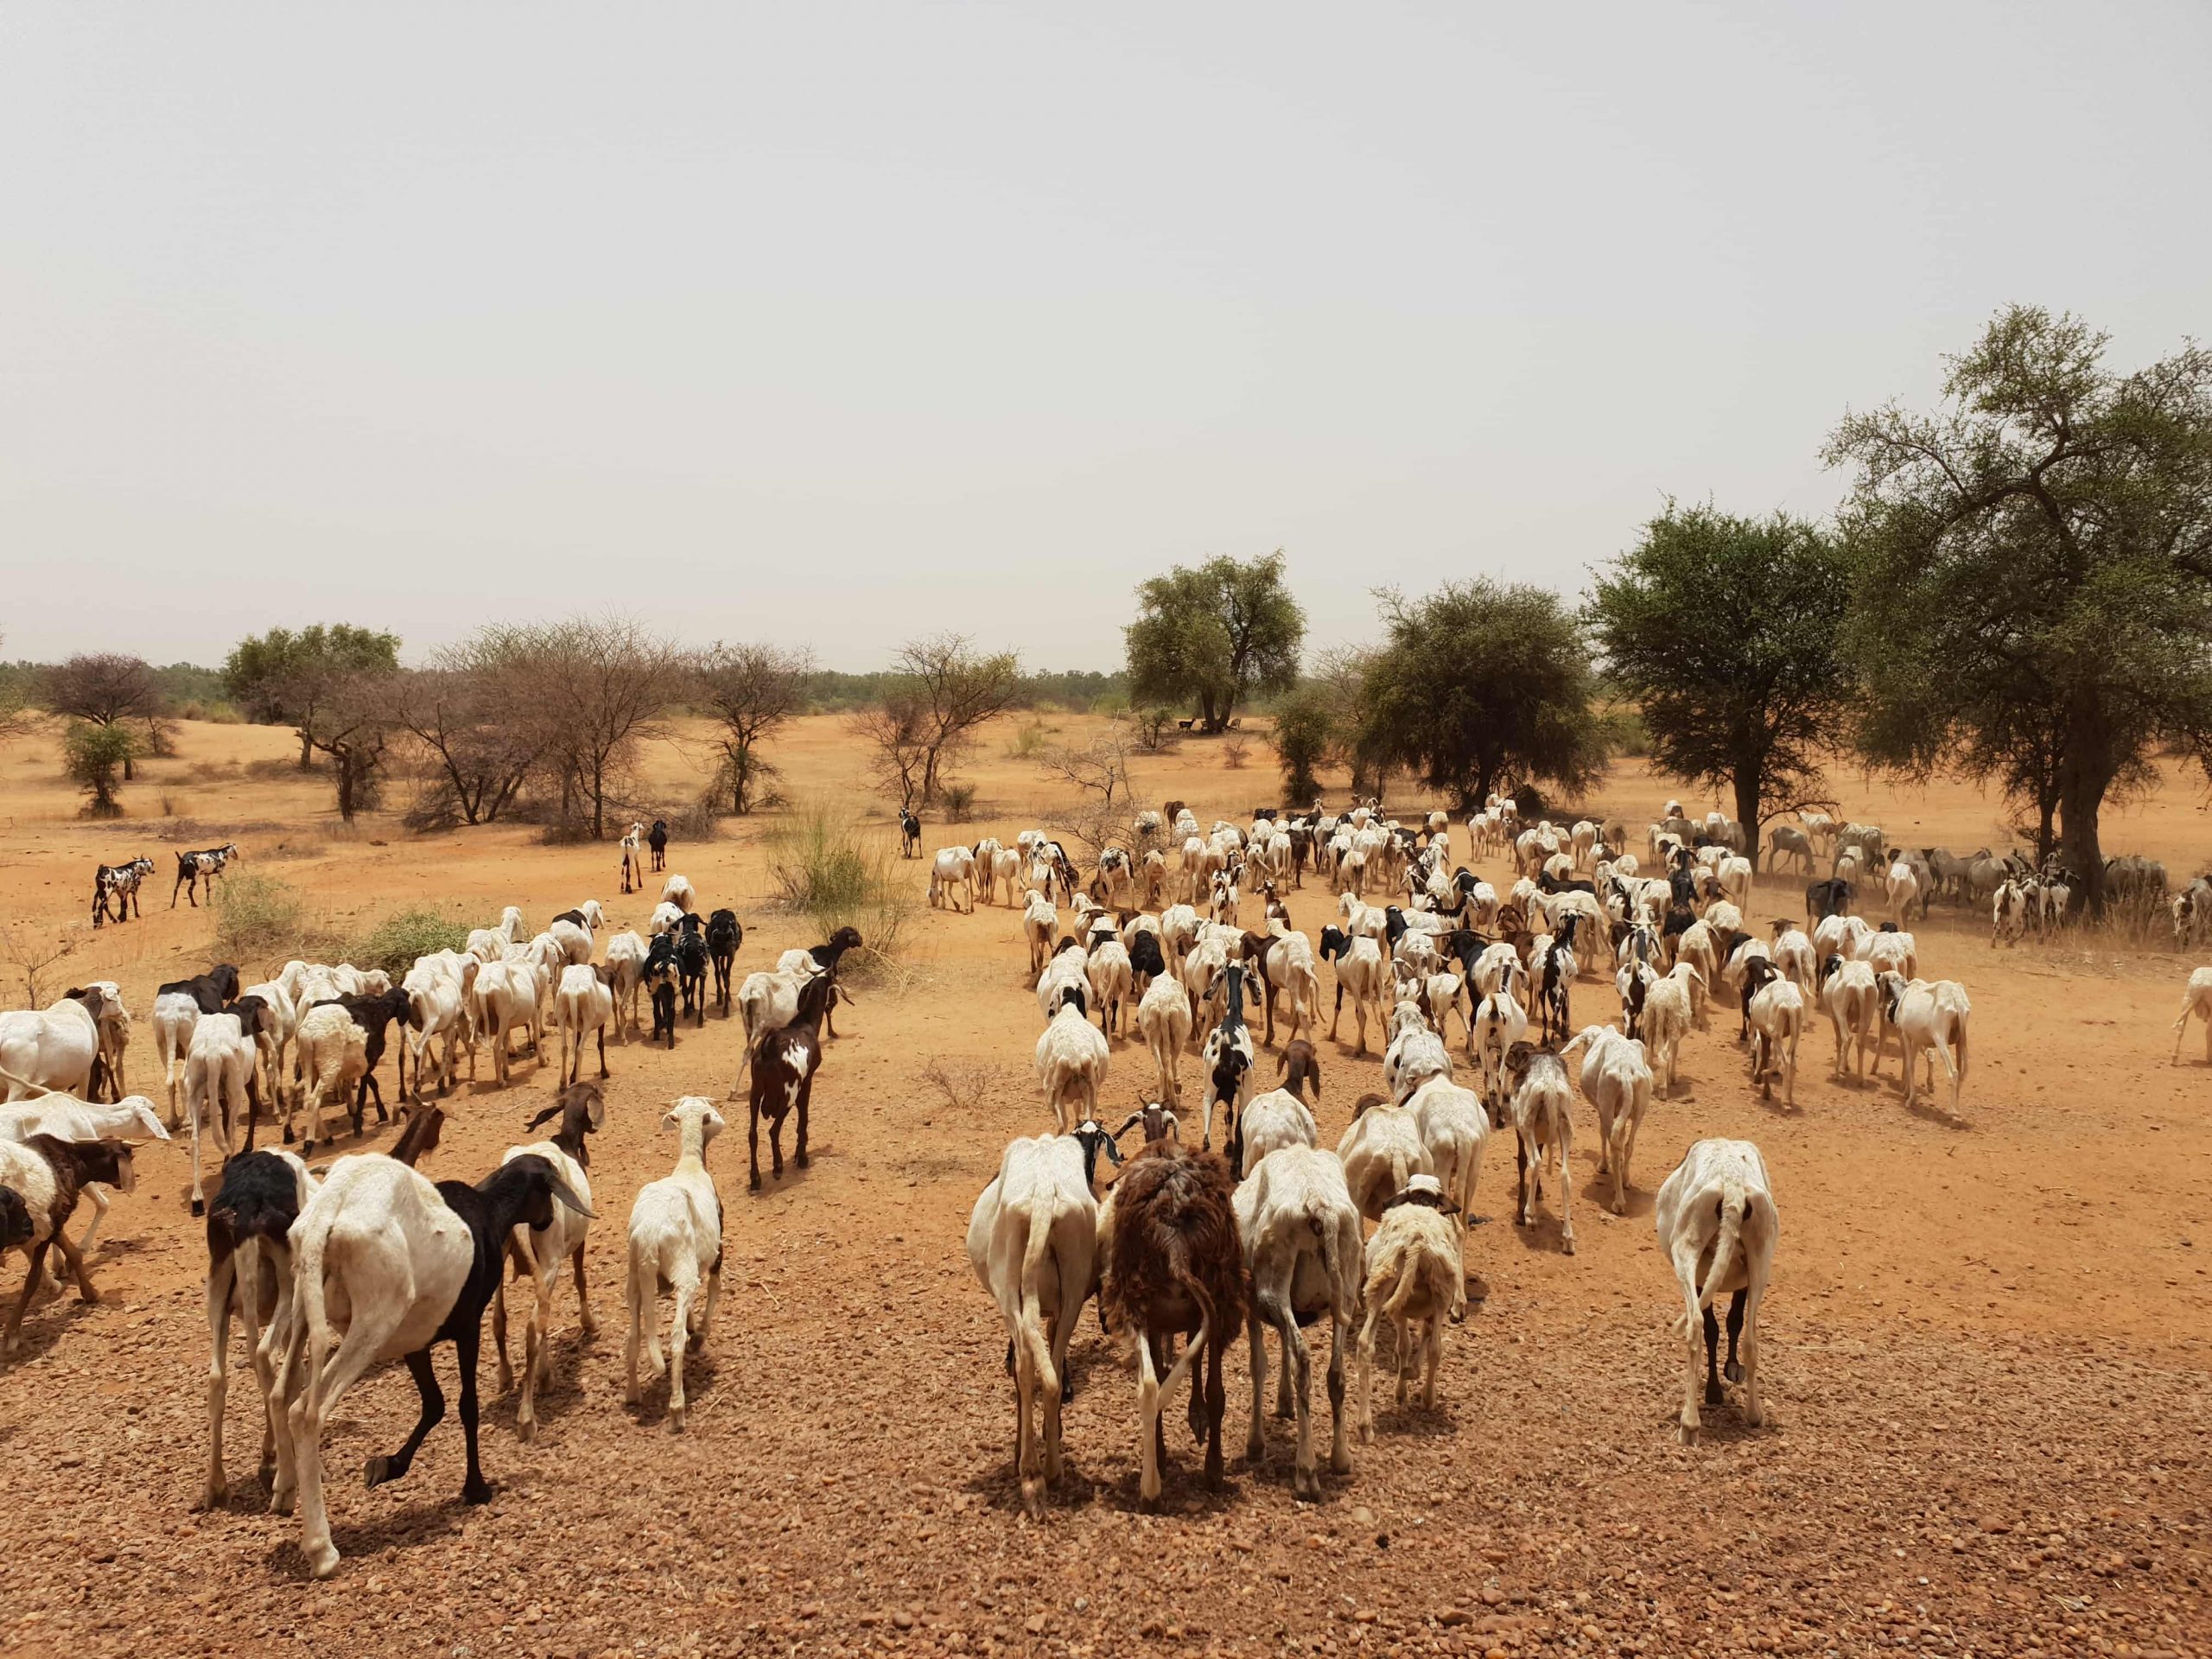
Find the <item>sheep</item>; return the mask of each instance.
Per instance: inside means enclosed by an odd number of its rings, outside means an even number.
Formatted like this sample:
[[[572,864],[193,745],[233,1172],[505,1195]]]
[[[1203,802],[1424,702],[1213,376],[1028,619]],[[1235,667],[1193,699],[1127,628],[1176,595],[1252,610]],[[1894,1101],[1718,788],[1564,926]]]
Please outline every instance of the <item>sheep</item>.
[[[1035,1046],[1034,1071],[1046,1105],[1053,1111],[1057,1134],[1069,1134],[1071,1111],[1074,1121],[1096,1116],[1099,1092],[1105,1080],[1110,1052],[1106,1036],[1088,1023],[1083,990],[1071,988]]]
[[[1436,1073],[1420,1082],[1403,1100],[1403,1106],[1414,1115],[1429,1173],[1434,1176],[1466,1227],[1473,1224],[1472,1206],[1481,1162],[1491,1126],[1482,1100],[1474,1092],[1454,1084],[1447,1073]]]
[[[339,1564],[324,1503],[321,1444],[323,1430],[346,1391],[378,1360],[404,1357],[422,1401],[420,1419],[397,1452],[369,1459],[365,1483],[372,1487],[405,1476],[423,1439],[445,1412],[432,1370],[430,1348],[442,1342],[454,1343],[461,1380],[460,1412],[467,1451],[463,1501],[482,1504],[493,1496],[478,1461],[477,1361],[485,1313],[505,1266],[505,1240],[515,1225],[543,1226],[556,1202],[588,1216],[588,1208],[543,1159],[527,1155],[504,1164],[476,1185],[450,1180],[435,1184],[394,1158],[357,1154],[338,1159],[289,1232],[295,1256],[296,1344],[301,1344],[306,1377],[289,1407],[299,1483],[302,1551],[313,1576],[327,1579]]]
[[[1102,1029],[1114,1033],[1124,1029],[1126,1007],[1134,1001],[1134,971],[1128,953],[1117,938],[1109,937],[1092,946],[1085,965],[1093,1001],[1098,1005]]]
[[[637,1365],[642,1340],[651,1376],[671,1373],[667,1421],[670,1433],[683,1433],[688,1408],[683,1383],[683,1356],[695,1344],[703,1351],[718,1297],[722,1261],[722,1211],[714,1182],[703,1162],[706,1147],[726,1125],[711,1103],[700,1096],[683,1096],[664,1116],[663,1124],[680,1135],[679,1155],[671,1173],[641,1187],[633,1202],[627,1234],[626,1372],[625,1400],[633,1406],[641,1399]],[[663,1287],[672,1290],[671,1360],[664,1362],[655,1314],[657,1297]],[[695,1306],[702,1275],[706,1286],[703,1306]]]
[[[1370,1095],[1356,1105],[1354,1118],[1339,1141],[1336,1152],[1344,1166],[1349,1191],[1363,1217],[1376,1220],[1390,1198],[1404,1189],[1408,1178],[1415,1174],[1433,1174],[1415,1113]]]
[[[1678,1430],[1683,1445],[1694,1444],[1701,1426],[1698,1394],[1700,1329],[1703,1327],[1706,1405],[1719,1404],[1725,1397],[1716,1364],[1719,1332],[1712,1305],[1716,1295],[1729,1292],[1727,1378],[1743,1384],[1745,1421],[1756,1427],[1765,1421],[1758,1392],[1758,1314],[1770,1278],[1779,1223],[1764,1162],[1757,1147],[1749,1141],[1709,1139],[1694,1144],[1659,1190],[1654,1222],[1661,1249],[1671,1262],[1683,1297],[1688,1368]]]
[[[518,1027],[528,1033],[533,1066],[542,1065],[542,982],[537,967],[532,963],[510,960],[486,964],[478,973],[469,992],[470,1020],[478,1038],[490,1045],[495,1082],[503,1088],[509,1083],[512,1056],[508,1033]],[[472,1049],[470,1078],[475,1080],[475,1056]]]
[[[391,989],[388,978],[379,969],[372,980],[382,988],[343,995],[334,1000],[364,1031],[365,1068],[349,1109],[356,1135],[360,1133],[364,1111],[370,1097],[373,1096],[379,1122],[387,1121],[388,1116],[376,1071],[386,1048],[388,1030],[395,1020],[401,1025],[402,1041],[396,1052],[395,1063],[402,1098],[405,1091],[405,1033],[412,1012],[411,998],[404,989]]]
[[[1430,1028],[1418,1004],[1402,1000],[1393,1008],[1392,1034],[1383,1057],[1383,1079],[1385,1093],[1401,1104],[1416,1086],[1432,1076],[1451,1077],[1452,1070],[1449,1054],[1441,1039]]]
[[[1876,976],[1881,995],[1881,1022],[1872,1075],[1878,1076],[1890,1032],[1897,1032],[1904,1071],[1904,1104],[1909,1108],[1915,1099],[1918,1063],[1924,1052],[1932,1093],[1936,1063],[1939,1058],[1951,1083],[1950,1115],[1955,1118],[1967,1063],[1967,1019],[1972,1010],[1964,988],[1954,981],[1907,981],[1892,971]]]
[[[939,849],[934,856],[926,896],[931,908],[948,907],[957,912],[962,909],[956,889],[965,888],[967,912],[972,913],[976,905],[976,861],[974,854],[963,845]]]
[[[245,1031],[240,1014],[228,1013],[202,1016],[196,1023],[185,1068],[185,1086],[190,1128],[193,1174],[189,1210],[195,1218],[206,1212],[200,1145],[203,1128],[211,1132],[225,1160],[232,1154],[233,1132],[243,1133],[251,1147],[251,1116],[257,1091],[257,1045]]]
[[[1007,1327],[1017,1393],[1016,1464],[1024,1505],[1033,1516],[1042,1516],[1044,1485],[1061,1474],[1061,1407],[1071,1393],[1066,1356],[1080,1313],[1093,1287],[1097,1244],[1098,1206],[1093,1193],[1093,1173],[1100,1151],[1118,1163],[1120,1155],[1101,1126],[1087,1117],[1071,1134],[1014,1140],[1004,1151],[999,1171],[976,1201],[966,1237],[970,1264],[998,1306]]]
[[[2193,1014],[2204,1021],[2206,1027],[2206,1057],[2208,1064],[2212,1064],[2212,965],[2193,969],[2185,988],[2181,1012],[2174,1023],[2175,1042],[2170,1064],[2178,1064],[2188,1021]]]
[[[1612,1214],[1624,1215],[1635,1141],[1652,1096],[1653,1077],[1643,1044],[1602,1025],[1583,1027],[1560,1052],[1562,1062],[1578,1045],[1586,1046],[1580,1077],[1581,1093],[1595,1108],[1599,1122],[1599,1175],[1613,1175]]]
[[[763,1035],[753,1058],[749,1102],[750,1190],[758,1192],[760,1185],[758,1156],[759,1127],[764,1115],[769,1121],[773,1174],[779,1179],[784,1173],[779,1136],[785,1119],[795,1108],[798,1118],[795,1162],[802,1169],[810,1164],[808,1142],[811,1087],[821,1064],[821,1027],[834,1000],[841,995],[852,1001],[831,974],[823,972],[802,986],[791,1020]]]
[[[1367,1053],[1367,1024],[1370,1006],[1374,1008],[1379,1025],[1382,1017],[1382,1004],[1389,980],[1388,966],[1375,938],[1363,935],[1350,935],[1333,925],[1323,929],[1318,953],[1336,964],[1337,993],[1329,1038],[1335,1041],[1347,990],[1351,994],[1357,1026],[1357,1055]]]
[[[1414,1326],[1419,1321],[1424,1363],[1421,1400],[1424,1408],[1433,1409],[1446,1320],[1463,1319],[1465,1308],[1465,1273],[1460,1250],[1460,1228],[1450,1219],[1450,1202],[1436,1177],[1416,1173],[1383,1205],[1376,1230],[1365,1247],[1362,1299],[1368,1313],[1357,1340],[1360,1376],[1359,1436],[1363,1444],[1372,1439],[1374,1348],[1376,1326],[1387,1319],[1391,1325],[1398,1363],[1397,1402],[1404,1404],[1414,1344]]]
[[[1242,963],[1230,963],[1224,972],[1224,1007],[1218,1024],[1208,1033],[1201,1056],[1207,1075],[1204,1096],[1201,1150],[1210,1149],[1211,1121],[1217,1104],[1225,1115],[1224,1148],[1232,1173],[1241,1174],[1241,1117],[1255,1088],[1255,1046],[1243,1015],[1243,997],[1244,968]]]
[[[525,1442],[536,1438],[536,1387],[553,1379],[549,1339],[553,1300],[563,1262],[572,1264],[582,1334],[588,1339],[597,1329],[586,1291],[584,1264],[592,1194],[587,1172],[590,1158],[585,1139],[604,1125],[603,1094],[594,1083],[571,1083],[549,1107],[534,1116],[525,1127],[534,1129],[557,1116],[562,1126],[551,1138],[508,1148],[502,1163],[532,1155],[543,1159],[585,1207],[581,1211],[554,1205],[543,1226],[518,1226],[509,1236],[506,1247],[518,1271],[530,1274],[535,1293],[525,1330],[524,1374],[517,1420],[518,1436]],[[501,1393],[513,1385],[508,1355],[504,1282],[493,1294],[493,1325]]]
[[[1248,1177],[1272,1151],[1288,1146],[1313,1147],[1318,1144],[1318,1127],[1312,1113],[1296,1094],[1282,1088],[1255,1096],[1246,1106],[1240,1120],[1243,1162]]]
[[[87,1095],[101,1049],[100,1014],[111,1006],[120,1007],[121,999],[108,982],[73,989],[43,1010],[0,1012],[0,1103],[23,1099],[44,1090]]]
[[[1266,1457],[1262,1422],[1267,1371],[1263,1324],[1275,1328],[1281,1351],[1276,1414],[1296,1417],[1294,1489],[1297,1497],[1318,1501],[1322,1491],[1313,1446],[1309,1352],[1300,1325],[1325,1311],[1333,1328],[1327,1384],[1332,1421],[1330,1470],[1339,1475],[1351,1472],[1345,1405],[1345,1368],[1361,1288],[1362,1220],[1349,1195],[1342,1166],[1333,1155],[1307,1145],[1288,1145],[1260,1161],[1233,1194],[1232,1203],[1252,1291],[1246,1322],[1253,1397],[1245,1457],[1255,1469]]]
[[[1115,1187],[1109,1264],[1104,1274],[1102,1306],[1110,1325],[1135,1342],[1139,1365],[1141,1498],[1148,1504],[1160,1497],[1165,1447],[1160,1407],[1205,1352],[1204,1391],[1193,1376],[1190,1419],[1193,1431],[1206,1441],[1205,1475],[1210,1487],[1222,1482],[1223,1360],[1231,1335],[1246,1319],[1251,1287],[1233,1208],[1233,1182],[1227,1165],[1217,1154],[1189,1152],[1173,1141],[1152,1141],[1129,1162]],[[1166,1358],[1175,1336],[1191,1338],[1183,1354],[1169,1367]]]
[[[1771,962],[1763,958],[1750,962],[1743,986],[1746,1018],[1753,1035],[1751,1077],[1759,1085],[1762,1100],[1770,1098],[1770,1077],[1778,1072],[1784,1078],[1784,1105],[1794,1105],[1794,1087],[1797,1048],[1802,1034],[1807,1013],[1803,992],[1794,983],[1776,971]]]
[[[1179,1059],[1181,1050],[1190,1039],[1193,1020],[1191,1002],[1181,986],[1165,973],[1155,978],[1139,1001],[1136,1021],[1155,1062],[1157,1091],[1168,1100],[1179,1103]]]
[[[527,937],[523,912],[518,907],[511,906],[504,909],[500,924],[496,928],[471,930],[467,938],[465,950],[482,962],[502,960],[508,947],[523,944]]]
[[[286,1404],[276,1388],[277,1356],[289,1345],[294,1298],[289,1229],[320,1185],[300,1159],[289,1152],[265,1149],[242,1153],[224,1164],[219,1190],[207,1213],[207,1232],[209,1267],[205,1298],[212,1345],[207,1390],[209,1451],[200,1507],[214,1510],[227,1497],[222,1437],[227,1387],[228,1337],[232,1313],[241,1316],[265,1426],[259,1474],[270,1488],[271,1511],[289,1513],[296,1485],[292,1439],[285,1418]]]
[[[600,1077],[608,1078],[605,1053],[606,1030],[614,1021],[614,1001],[612,989],[613,970],[604,965],[576,964],[565,967],[555,996],[554,1022],[560,1037],[558,1085],[564,1089],[579,1082],[586,1037],[596,1034]],[[569,1058],[572,1039],[574,1043],[574,1059]]]
[[[706,1007],[709,955],[696,916],[687,916],[684,926],[673,937],[676,971],[683,1011],[694,1014],[696,1026],[703,1027]]]
[[[1834,1076],[1864,1076],[1868,1049],[1876,1043],[1879,1014],[1879,994],[1875,969],[1866,961],[1847,961],[1838,954],[1827,958],[1827,973],[1819,995],[1830,1018],[1835,1039]],[[1847,1045],[1854,1050],[1853,1064],[1847,1069],[1845,1058]]]
[[[340,1005],[322,1003],[303,1015],[296,1032],[295,1080],[287,1110],[283,1133],[287,1143],[292,1139],[292,1116],[303,1107],[309,1116],[302,1154],[311,1157],[321,1134],[326,1110],[334,1099],[344,1109],[360,1077],[366,1074],[366,1034]]]
[[[1576,1254],[1571,1217],[1572,1094],[1563,1064],[1556,1052],[1517,1041],[1506,1053],[1504,1070],[1516,1141],[1517,1196],[1516,1225],[1530,1225],[1535,1201],[1541,1198],[1543,1168],[1547,1152],[1555,1155],[1563,1254]]]

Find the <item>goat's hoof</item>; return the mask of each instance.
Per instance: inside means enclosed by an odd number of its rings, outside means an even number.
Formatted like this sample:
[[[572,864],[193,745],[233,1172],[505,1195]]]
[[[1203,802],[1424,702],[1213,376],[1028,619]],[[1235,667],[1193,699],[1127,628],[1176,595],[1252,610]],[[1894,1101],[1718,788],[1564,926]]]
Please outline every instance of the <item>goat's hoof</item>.
[[[1723,1375],[1728,1382],[1734,1383],[1741,1382],[1744,1374],[1743,1368],[1739,1361],[1732,1359],[1726,1363],[1723,1369]]]
[[[1681,1424],[1678,1428],[1678,1436],[1680,1444],[1685,1446],[1694,1446],[1697,1443],[1699,1430],[1697,1426],[1690,1424]]]
[[[213,1510],[219,1507],[226,1502],[227,1496],[227,1488],[221,1481],[208,1483],[204,1488],[198,1508],[203,1510]]]
[[[526,1444],[536,1440],[537,1426],[534,1421],[518,1420],[517,1429],[518,1439]]]
[[[391,1458],[385,1453],[371,1456],[367,1461],[365,1471],[365,1485],[370,1488],[373,1488],[394,1478]]]
[[[810,1160],[808,1153],[801,1152],[796,1155],[795,1162],[798,1168],[806,1168],[810,1166]]]
[[[1570,1236],[1563,1240],[1563,1254],[1570,1256],[1576,1254],[1576,1247],[1574,1240]]]
[[[682,1408],[670,1409],[667,1420],[667,1430],[671,1434],[682,1434],[685,1430],[685,1413]]]
[[[748,1190],[756,1192],[760,1190],[762,1183],[757,1173],[750,1177],[748,1183]]]
[[[308,1567],[311,1575],[317,1579],[327,1579],[335,1573],[340,1558],[334,1546],[326,1543],[319,1548],[305,1552]]]
[[[205,1212],[204,1200],[200,1198],[194,1198],[189,1202],[189,1213],[194,1217],[201,1217]]]
[[[1071,1379],[1065,1376],[1061,1380],[1060,1396],[1062,1404],[1065,1405],[1072,1402],[1075,1392]]]
[[[294,1139],[294,1134],[291,1128],[288,1127],[283,1130],[283,1144],[291,1144]]]
[[[1705,1403],[1708,1405],[1719,1405],[1724,1403],[1726,1396],[1724,1389],[1718,1382],[1709,1381],[1706,1386],[1704,1396]]]
[[[490,1502],[493,1497],[493,1488],[479,1476],[465,1483],[462,1491],[463,1501],[473,1505],[482,1505]]]

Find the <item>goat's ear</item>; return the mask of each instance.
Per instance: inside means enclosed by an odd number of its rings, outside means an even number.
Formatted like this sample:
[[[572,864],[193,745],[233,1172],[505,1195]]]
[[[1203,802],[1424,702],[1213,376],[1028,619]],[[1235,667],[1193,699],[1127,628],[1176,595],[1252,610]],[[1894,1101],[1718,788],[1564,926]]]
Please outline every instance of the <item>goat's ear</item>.
[[[856,999],[841,982],[835,984],[834,988],[837,996],[848,1004],[856,1004]]]
[[[588,1218],[596,1218],[595,1214],[559,1176],[549,1176],[549,1187],[551,1196],[573,1211]]]

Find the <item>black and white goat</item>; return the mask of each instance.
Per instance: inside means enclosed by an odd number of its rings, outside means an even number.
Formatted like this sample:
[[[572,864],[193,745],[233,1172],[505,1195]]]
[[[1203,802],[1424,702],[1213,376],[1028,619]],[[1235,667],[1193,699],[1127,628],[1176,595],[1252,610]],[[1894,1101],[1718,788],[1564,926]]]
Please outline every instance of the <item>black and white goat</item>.
[[[181,889],[194,908],[199,907],[195,887],[205,882],[211,894],[214,878],[224,872],[230,862],[242,856],[235,842],[228,842],[219,848],[176,854],[177,871],[172,891],[172,909],[175,903],[178,891]]]
[[[143,877],[156,868],[152,860],[141,855],[118,866],[97,865],[91,923],[96,929],[110,919],[120,923],[130,919],[137,901]]]

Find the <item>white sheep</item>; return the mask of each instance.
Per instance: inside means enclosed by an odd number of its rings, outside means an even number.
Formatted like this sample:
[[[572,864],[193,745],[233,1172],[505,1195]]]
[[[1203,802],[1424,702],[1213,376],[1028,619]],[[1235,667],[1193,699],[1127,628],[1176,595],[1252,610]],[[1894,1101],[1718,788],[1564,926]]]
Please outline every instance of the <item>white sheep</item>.
[[[1036,991],[1040,1016],[1049,1024],[1068,996],[1074,995],[1084,999],[1086,1008],[1089,992],[1088,955],[1079,944],[1071,944],[1052,956],[1038,979]]]
[[[1054,1114],[1057,1134],[1067,1135],[1072,1122],[1096,1116],[1099,1094],[1105,1082],[1110,1052],[1106,1036],[1089,1024],[1081,992],[1070,990],[1035,1045],[1034,1072],[1046,1102]]]
[[[627,1313],[625,1400],[633,1405],[641,1398],[637,1366],[642,1339],[651,1376],[669,1370],[671,1378],[667,1421],[671,1433],[683,1432],[687,1406],[683,1385],[683,1356],[693,1344],[704,1351],[718,1294],[722,1261],[721,1208],[713,1179],[702,1163],[706,1147],[726,1125],[709,1100],[684,1096],[663,1116],[664,1126],[677,1130],[680,1138],[678,1158],[671,1173],[639,1188],[629,1219],[626,1298]],[[674,1293],[671,1362],[664,1362],[654,1309],[658,1296],[664,1287]],[[706,1285],[703,1306],[695,1306],[702,1277]]]
[[[153,1027],[157,1058],[162,1067],[168,1105],[168,1125],[173,1131],[181,1126],[184,1064],[200,1011],[197,1000],[190,994],[172,992],[157,995],[153,1014]]]
[[[1745,1420],[1754,1427],[1764,1422],[1758,1379],[1758,1315],[1771,1272],[1779,1223],[1763,1159],[1752,1142],[1715,1139],[1694,1143],[1660,1189],[1656,1205],[1656,1227],[1661,1249],[1669,1259],[1683,1297],[1687,1363],[1684,1398],[1679,1419],[1681,1442],[1693,1445],[1701,1426],[1698,1384],[1700,1336],[1702,1328],[1706,1362],[1705,1404],[1718,1404],[1725,1398],[1715,1367],[1719,1330],[1711,1306],[1718,1294],[1730,1294],[1728,1379],[1743,1383]]]
[[[1398,1363],[1397,1402],[1404,1404],[1415,1349],[1414,1327],[1419,1326],[1422,1367],[1421,1404],[1433,1409],[1446,1321],[1464,1317],[1465,1299],[1459,1227],[1444,1212],[1449,1203],[1434,1177],[1417,1173],[1387,1203],[1364,1253],[1363,1300],[1368,1313],[1359,1336],[1359,1433],[1363,1442],[1372,1439],[1374,1347],[1377,1325],[1387,1320],[1392,1327]]]
[[[2177,1065],[2188,1021],[2193,1014],[2203,1020],[2206,1027],[2206,1058],[2208,1064],[2212,1064],[2212,965],[2193,970],[2185,988],[2181,1012],[2174,1023],[2175,1040],[2171,1062]]]
[[[1309,1352],[1300,1324],[1325,1311],[1333,1327],[1327,1383],[1332,1416],[1332,1472],[1351,1473],[1344,1372],[1362,1284],[1361,1215],[1351,1200],[1342,1166],[1332,1154],[1308,1146],[1287,1146],[1262,1160],[1233,1193],[1232,1203],[1254,1291],[1246,1318],[1253,1403],[1245,1454],[1255,1468],[1265,1459],[1265,1443],[1261,1427],[1268,1368],[1262,1324],[1274,1325],[1281,1352],[1276,1414],[1296,1417],[1294,1490],[1298,1497],[1318,1501],[1321,1490],[1313,1446]]]
[[[1155,1061],[1157,1090],[1165,1099],[1179,1103],[1179,1055],[1190,1038],[1193,1022],[1191,1001],[1182,987],[1166,973],[1156,976],[1138,1004],[1137,1023]]]
[[[1044,1484],[1061,1474],[1061,1408],[1066,1395],[1067,1353],[1075,1327],[1095,1281],[1099,1210],[1092,1192],[1091,1168],[1098,1151],[1113,1146],[1096,1123],[1086,1120],[1075,1134],[1017,1139],[1007,1147],[997,1173],[979,1197],[971,1214],[966,1243],[971,1265],[1000,1310],[1006,1325],[1017,1392],[1017,1465],[1024,1503],[1033,1516],[1042,1516]]]
[[[450,1090],[455,1082],[455,1050],[464,1045],[474,1053],[474,1028],[468,1018],[469,994],[484,963],[471,955],[442,952],[419,958],[402,983],[409,999],[408,1031],[403,1033],[411,1050],[415,1068],[416,1096],[422,1097],[425,1061],[442,1043],[442,1051],[433,1067],[438,1075],[441,1095]]]

